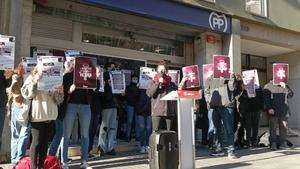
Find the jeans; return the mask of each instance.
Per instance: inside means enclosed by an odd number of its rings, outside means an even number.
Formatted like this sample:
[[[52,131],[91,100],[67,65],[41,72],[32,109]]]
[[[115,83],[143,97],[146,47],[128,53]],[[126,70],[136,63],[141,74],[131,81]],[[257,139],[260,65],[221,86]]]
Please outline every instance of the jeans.
[[[96,112],[92,113],[92,114],[89,130],[89,152],[93,149],[94,139],[96,132],[98,128],[100,117],[100,112]]]
[[[61,119],[56,119],[55,124],[55,134],[51,143],[49,150],[49,155],[53,156],[57,155],[58,150],[61,150],[62,143],[61,139],[62,141],[63,133],[63,120]]]
[[[139,127],[138,120],[137,116],[135,112],[135,108],[133,106],[129,106],[129,104],[126,108],[127,114],[127,125],[126,136],[129,140],[131,137],[131,133],[133,118],[135,118],[135,132],[136,134],[135,133],[136,138],[139,138],[140,136],[140,131],[141,129]]]
[[[44,162],[46,158],[47,154],[48,146],[48,142],[50,138],[52,129],[52,123],[50,122],[33,122],[31,123],[32,143],[30,149],[30,155],[32,166],[33,169],[43,169],[44,167]]]
[[[139,115],[138,118],[139,126],[141,130],[141,131],[140,135],[141,133],[140,141],[141,147],[145,146],[149,146],[149,137],[151,133],[151,116],[145,116]]]
[[[81,143],[81,160],[83,161],[87,161],[88,159],[89,136],[89,127],[91,118],[91,114],[90,105],[86,104],[68,104],[66,114],[64,120],[64,129],[62,143],[63,147],[62,148],[62,159],[65,164],[68,160],[68,146],[73,126],[76,121],[78,116],[80,123]]]
[[[224,139],[222,136],[222,128],[224,125],[224,130],[225,138],[227,142],[228,146],[228,153],[230,153],[234,151],[234,110],[235,109],[223,107],[219,107],[214,109],[213,118],[216,129],[216,131],[217,137],[223,147],[224,143]]]
[[[4,126],[5,119],[6,109],[5,107],[0,107],[0,150],[1,148],[2,134]]]
[[[209,147],[212,147],[214,144],[214,139],[216,132],[215,126],[213,122],[213,111],[214,111],[213,109],[209,109],[208,114],[209,127],[208,132],[208,143]]]
[[[17,118],[19,114],[21,109],[13,105],[12,104],[11,119],[11,163],[17,163],[26,153],[27,146],[29,141],[30,133],[30,127],[26,126],[22,126],[22,125],[18,123]]]
[[[103,109],[101,113],[102,120],[99,135],[99,139],[98,144],[102,149],[105,153],[109,152],[113,150],[116,144],[117,123],[117,110],[116,108],[112,108],[110,109]]]
[[[282,144],[286,143],[287,133],[288,126],[287,125],[287,117],[279,117],[271,116],[269,117],[270,127],[270,136],[269,140],[271,144],[274,143],[278,143],[276,142],[279,141],[279,145],[280,144]],[[277,137],[276,130],[278,125],[279,127],[279,140],[278,139],[277,141]]]

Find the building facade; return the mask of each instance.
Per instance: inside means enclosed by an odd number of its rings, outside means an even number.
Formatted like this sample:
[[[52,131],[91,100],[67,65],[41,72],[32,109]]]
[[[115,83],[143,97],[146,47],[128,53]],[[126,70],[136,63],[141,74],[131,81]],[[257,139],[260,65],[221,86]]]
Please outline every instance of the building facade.
[[[23,57],[32,56],[40,49],[46,49],[57,55],[62,55],[65,49],[79,49],[86,55],[97,57],[100,64],[109,60],[118,62],[126,68],[132,68],[131,64],[142,66],[154,66],[159,60],[164,59],[169,61],[172,68],[179,69],[183,66],[191,64],[196,64],[200,65],[212,62],[213,54],[224,54],[230,56],[232,71],[239,73],[245,69],[258,69],[261,86],[267,83],[272,77],[272,63],[277,62],[290,63],[290,80],[289,84],[296,94],[290,101],[290,107],[294,117],[290,119],[290,127],[300,128],[300,114],[296,114],[300,107],[296,99],[300,96],[300,71],[298,54],[300,54],[300,25],[296,22],[300,15],[300,0],[273,1],[263,0],[148,0],[142,1],[136,0],[7,0],[1,0],[0,5],[0,33],[16,36],[16,63]],[[267,121],[264,116],[261,124],[266,125]]]

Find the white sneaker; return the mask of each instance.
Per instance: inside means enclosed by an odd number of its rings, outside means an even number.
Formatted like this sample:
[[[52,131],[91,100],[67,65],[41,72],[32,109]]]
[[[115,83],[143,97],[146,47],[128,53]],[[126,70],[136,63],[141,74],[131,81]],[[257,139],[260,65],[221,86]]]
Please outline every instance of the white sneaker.
[[[93,168],[89,166],[87,162],[83,162],[80,167],[80,169],[91,169]]]
[[[145,147],[141,147],[140,153],[144,153],[142,154],[146,153],[146,151]]]
[[[149,151],[149,146],[147,146],[145,148],[147,154]]]
[[[65,163],[62,165],[62,169],[69,169],[69,167],[67,163]]]

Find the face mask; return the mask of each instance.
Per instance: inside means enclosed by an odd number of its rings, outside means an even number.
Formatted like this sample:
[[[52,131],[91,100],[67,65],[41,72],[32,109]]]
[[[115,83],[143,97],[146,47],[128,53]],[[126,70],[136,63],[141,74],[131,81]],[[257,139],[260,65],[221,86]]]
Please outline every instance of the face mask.
[[[138,82],[138,80],[132,80],[131,82],[135,84],[139,83]]]

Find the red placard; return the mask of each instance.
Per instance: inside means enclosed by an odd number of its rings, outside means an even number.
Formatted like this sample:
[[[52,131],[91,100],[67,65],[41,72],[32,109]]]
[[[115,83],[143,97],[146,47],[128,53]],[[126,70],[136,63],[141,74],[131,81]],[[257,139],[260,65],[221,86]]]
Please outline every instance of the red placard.
[[[214,64],[206,64],[202,65],[202,67],[203,73],[202,71],[203,75],[203,82],[205,83],[207,79],[208,78],[214,74]]]
[[[187,79],[186,84],[186,88],[191,88],[200,87],[200,83],[199,74],[198,65],[190,65],[192,66],[187,66],[182,68],[183,73],[183,77]]]
[[[96,58],[84,57],[77,57],[75,60],[74,79],[74,83],[76,86],[76,88],[93,89],[94,89],[97,87],[97,83],[96,66],[97,68],[96,62],[97,64]]]
[[[230,77],[230,58],[228,56],[222,55],[214,55],[213,61],[214,65],[214,78],[222,78],[229,79]]]
[[[197,99],[200,99],[201,97],[200,92],[202,91],[198,91],[182,90],[178,90],[177,93],[178,93],[178,97],[181,98]]]
[[[289,75],[289,64],[283,63],[274,63],[273,66],[273,84],[275,85],[279,85],[281,81],[282,82],[283,82],[287,84],[288,83]]]

